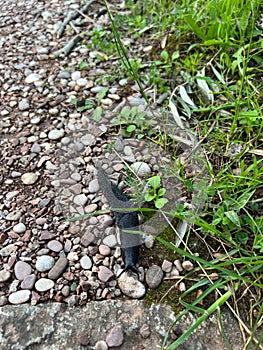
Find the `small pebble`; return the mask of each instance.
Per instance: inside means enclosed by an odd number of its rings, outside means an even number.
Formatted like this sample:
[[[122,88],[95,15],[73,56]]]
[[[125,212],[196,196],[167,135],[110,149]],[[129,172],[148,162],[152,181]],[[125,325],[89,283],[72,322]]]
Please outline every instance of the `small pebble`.
[[[113,275],[113,273],[110,269],[105,266],[101,266],[99,267],[98,276],[99,280],[103,282],[107,282]]]
[[[35,73],[33,73],[29,74],[26,78],[25,81],[27,84],[31,84],[35,82],[40,80],[41,78],[41,76],[40,75]]]
[[[20,111],[25,111],[29,109],[30,107],[29,101],[26,99],[22,99],[19,103],[18,107]]]
[[[89,187],[88,188],[90,193],[96,193],[99,189],[99,184],[97,179],[92,180],[89,184]]]
[[[183,269],[187,271],[189,271],[193,270],[194,267],[191,261],[187,260],[183,262],[182,265]]]
[[[69,262],[67,258],[63,257],[60,257],[52,268],[49,272],[48,274],[48,278],[56,280],[54,279],[56,279],[62,274],[67,267]]]
[[[0,283],[3,282],[5,282],[9,280],[11,276],[11,273],[10,272],[5,270],[1,270],[0,273]]]
[[[99,246],[99,251],[101,255],[106,256],[110,255],[111,254],[111,250],[110,247],[107,246],[102,244],[102,245]]]
[[[116,325],[118,326],[113,327],[110,331],[106,338],[106,341],[109,347],[116,347],[121,346],[124,340],[124,336],[123,329],[121,325]]]
[[[145,295],[146,291],[145,287],[143,283],[139,281],[137,275],[133,274],[128,274],[127,272],[123,272],[118,279],[118,283],[119,287],[123,294],[124,294],[134,299],[139,299],[141,298]]]
[[[57,140],[63,137],[65,133],[63,129],[57,130],[59,129],[52,129],[54,130],[50,130],[48,134],[48,138],[51,140]]]
[[[54,281],[51,280],[46,278],[41,278],[35,283],[35,287],[38,292],[44,292],[49,290],[54,287],[55,284]]]
[[[48,255],[41,255],[43,256],[38,257],[36,263],[36,268],[39,272],[43,272],[48,271],[54,266],[55,262],[54,258]]]
[[[80,264],[83,269],[87,270],[91,269],[92,265],[92,262],[90,258],[86,255],[84,256],[80,259]]]
[[[102,340],[98,341],[95,345],[95,350],[108,350],[108,346],[106,342]]]
[[[23,261],[19,261],[15,264],[14,269],[15,277],[19,280],[21,281],[27,276],[31,274],[32,270],[31,266],[27,263]]]
[[[151,170],[148,164],[144,162],[136,162],[131,165],[132,170],[140,177],[145,177],[150,174],[151,174]]]
[[[13,231],[16,233],[22,233],[26,231],[26,227],[23,223],[19,223],[17,224],[13,227]]]
[[[55,252],[60,252],[63,248],[63,247],[62,243],[57,240],[52,240],[48,242],[47,247],[51,250]]]
[[[31,291],[29,290],[20,290],[10,294],[8,298],[9,302],[12,304],[21,304],[26,302],[30,299]]]
[[[162,270],[167,273],[167,272],[171,272],[173,265],[172,263],[166,260],[164,260],[162,264]]]
[[[181,271],[182,273],[183,269],[182,265],[179,259],[176,259],[174,262],[174,264],[176,268],[180,273]]]
[[[38,175],[34,173],[26,173],[21,176],[21,181],[26,185],[30,185],[35,183],[38,179]]]
[[[87,204],[88,199],[86,195],[84,194],[78,194],[80,195],[76,195],[74,198],[74,203],[79,206],[85,206],[86,202]]]
[[[13,211],[15,212],[10,212],[6,217],[5,219],[9,221],[15,221],[19,220],[22,214],[20,211]]]
[[[163,272],[161,268],[157,265],[153,265],[147,270],[146,275],[146,282],[151,289],[155,289],[159,286],[162,281],[164,273]]]
[[[22,289],[26,289],[31,290],[34,286],[36,280],[36,276],[35,274],[31,274],[27,276],[26,276],[21,283],[21,287]]]

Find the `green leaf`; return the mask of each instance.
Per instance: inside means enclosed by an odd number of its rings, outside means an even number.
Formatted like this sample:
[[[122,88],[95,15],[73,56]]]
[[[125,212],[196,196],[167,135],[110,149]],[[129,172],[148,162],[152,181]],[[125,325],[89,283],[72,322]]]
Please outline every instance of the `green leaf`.
[[[99,105],[94,111],[93,118],[96,122],[99,122],[101,119],[102,113],[102,109]]]
[[[86,99],[85,101],[85,105],[77,108],[77,111],[81,112],[86,110],[89,109],[93,108],[95,103],[94,102],[94,101],[90,99]]]
[[[241,225],[240,226],[240,221],[239,217],[235,211],[231,210],[226,212],[225,213],[226,217],[236,226],[240,227]]]
[[[126,130],[129,134],[130,133],[136,130],[136,126],[132,124],[133,125],[129,125]]]
[[[149,193],[147,193],[147,195],[146,193],[144,197],[147,202],[149,202],[156,198],[156,195],[153,195]]]
[[[169,55],[167,51],[165,50],[164,49],[161,53],[161,56],[164,61],[167,62],[169,58]]]
[[[172,55],[172,59],[171,57],[172,61],[173,61],[180,57],[180,55],[179,51],[174,51]]]
[[[98,99],[98,104],[100,104],[101,100],[106,96],[108,89],[109,88],[105,87],[98,93],[97,97]]]
[[[155,202],[155,207],[159,209],[163,207],[168,201],[168,199],[164,198],[158,198]]]
[[[87,63],[83,61],[82,60],[79,64],[79,69],[82,70],[87,66]]]
[[[166,189],[164,188],[160,188],[158,191],[158,195],[159,197],[163,196],[166,192]]]
[[[148,183],[155,189],[159,188],[160,186],[160,176],[154,176],[148,179]]]

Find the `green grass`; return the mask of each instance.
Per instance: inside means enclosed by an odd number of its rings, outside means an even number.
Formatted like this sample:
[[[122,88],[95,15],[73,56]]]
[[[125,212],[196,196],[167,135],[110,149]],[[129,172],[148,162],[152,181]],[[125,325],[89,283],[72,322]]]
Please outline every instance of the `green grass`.
[[[190,231],[184,242],[184,249],[178,248],[173,243],[158,237],[159,242],[186,259],[191,259],[195,264],[195,270],[182,278],[191,280],[192,275],[200,274],[203,276],[182,294],[179,301],[184,308],[175,321],[178,322],[184,314],[190,311],[198,315],[198,320],[188,331],[174,342],[167,345],[169,340],[169,329],[164,340],[162,349],[172,350],[177,348],[211,313],[216,312],[220,323],[222,306],[226,305],[236,317],[247,340],[246,350],[252,349],[255,344],[258,349],[262,348],[262,337],[256,335],[257,326],[262,325],[263,313],[262,279],[263,253],[263,203],[262,199],[263,185],[263,139],[262,130],[263,126],[262,109],[263,95],[262,91],[263,61],[262,57],[263,43],[261,29],[257,27],[257,20],[262,8],[260,0],[213,0],[203,1],[143,0],[135,3],[131,0],[125,4],[130,13],[110,15],[112,33],[110,38],[104,28],[94,30],[91,34],[91,46],[95,47],[109,57],[118,53],[123,64],[118,73],[118,78],[124,75],[137,82],[142,95],[150,106],[151,101],[146,97],[145,89],[150,88],[155,91],[157,97],[166,92],[170,95],[163,101],[163,109],[171,106],[175,119],[182,117],[187,120],[200,143],[209,167],[210,185],[206,194],[206,205],[203,211],[194,217],[184,208],[171,213],[178,218],[189,221]],[[113,120],[113,124],[124,127],[126,137],[148,138],[165,148],[167,144],[167,134],[155,131],[155,124],[143,123],[144,116],[133,111],[124,111]],[[241,297],[247,298],[250,306],[248,326],[240,316],[239,305],[237,301]],[[190,240],[193,236],[204,249],[208,258],[194,256],[190,248]],[[135,40],[135,44],[123,47],[122,37],[130,37]],[[190,303],[188,297],[201,289],[202,294]],[[151,44],[151,49],[147,52],[137,50],[138,45],[146,46]],[[212,300],[209,306],[203,307],[202,302],[206,300]],[[190,191],[191,180],[187,180],[186,189]],[[215,274],[216,278],[211,278],[211,273]],[[108,11],[107,1],[103,0]],[[171,222],[170,227],[175,230]]]

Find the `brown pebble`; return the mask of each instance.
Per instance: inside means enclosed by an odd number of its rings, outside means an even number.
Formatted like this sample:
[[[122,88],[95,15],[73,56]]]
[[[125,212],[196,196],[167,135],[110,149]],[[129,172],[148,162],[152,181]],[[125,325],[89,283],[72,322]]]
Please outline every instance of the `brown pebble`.
[[[80,345],[85,346],[89,345],[89,341],[90,343],[88,336],[84,333],[80,333],[77,338],[77,341]]]
[[[51,269],[48,274],[48,278],[52,279],[53,280],[57,279],[64,271],[67,267],[69,262],[68,263],[68,259],[64,257],[60,257],[55,264]]]

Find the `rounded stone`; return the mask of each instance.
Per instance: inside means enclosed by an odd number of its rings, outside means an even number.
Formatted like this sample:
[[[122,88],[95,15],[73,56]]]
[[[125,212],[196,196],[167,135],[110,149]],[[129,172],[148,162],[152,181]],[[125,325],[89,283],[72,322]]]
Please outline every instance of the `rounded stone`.
[[[43,255],[39,257],[38,256],[36,263],[36,268],[39,272],[43,272],[48,271],[52,268],[55,263],[55,262],[54,258],[48,255]]]
[[[164,260],[162,264],[162,269],[163,271],[169,273],[167,272],[171,272],[173,266],[172,262],[165,260]]]
[[[63,247],[62,243],[57,240],[52,240],[48,242],[47,247],[51,250],[55,252],[60,252],[63,248]]]
[[[48,138],[51,140],[57,140],[63,137],[65,133],[63,129],[52,129],[54,130],[50,130],[48,134]]]
[[[38,175],[34,173],[26,173],[21,176],[21,181],[26,185],[30,185],[35,183],[38,179]]]
[[[151,174],[151,170],[148,164],[144,162],[136,162],[131,165],[132,170],[140,177],[144,177],[150,174]]]
[[[41,278],[35,283],[35,287],[38,292],[44,292],[49,290],[53,288],[55,284],[52,280],[45,278]]]
[[[80,259],[80,264],[83,269],[87,270],[91,269],[92,265],[92,262],[90,258],[86,255],[84,256]]]
[[[3,282],[5,282],[9,280],[11,276],[11,273],[10,272],[5,270],[1,270],[0,273],[0,283]]]
[[[76,82],[78,86],[83,87],[85,87],[87,85],[88,81],[86,78],[79,78]]]
[[[24,233],[26,231],[26,227],[23,223],[19,223],[17,224],[13,227],[13,231],[16,233]]]
[[[8,298],[9,302],[12,304],[21,304],[26,302],[30,299],[31,291],[29,290],[20,290],[10,294]]]
[[[118,279],[118,283],[119,287],[123,294],[124,294],[132,298],[137,299],[141,298],[145,295],[146,291],[144,284],[138,280],[136,275],[134,274],[130,274],[130,276],[127,272],[123,272]]]
[[[79,71],[74,71],[76,72],[72,72],[71,75],[71,79],[74,81],[76,81],[81,78],[81,72]]]
[[[41,76],[40,75],[35,73],[32,73],[28,75],[25,80],[26,83],[29,84],[33,83],[40,80],[41,78]]]
[[[25,111],[29,109],[30,107],[29,101],[26,99],[22,99],[19,103],[18,107],[20,111]]]
[[[155,289],[159,286],[162,281],[164,274],[160,266],[156,265],[153,265],[147,270],[146,275],[146,282],[151,289]]]
[[[36,279],[36,275],[35,274],[31,274],[27,276],[23,279],[23,280],[21,284],[21,288],[24,289],[28,289],[28,290],[32,289],[35,283]]]
[[[106,245],[100,245],[99,247],[99,251],[101,255],[106,256],[110,255],[111,251],[110,247]]]
[[[22,215],[22,212],[18,211],[15,211],[11,212],[7,215],[5,219],[9,221],[15,221],[19,220]]]
[[[108,350],[108,346],[106,342],[102,340],[98,341],[95,345],[95,350]]]
[[[183,269],[187,271],[189,271],[193,270],[194,267],[191,261],[187,260],[183,262],[182,265]]]
[[[15,277],[19,280],[21,281],[24,280],[25,277],[31,274],[32,270],[31,266],[27,263],[23,261],[19,261],[15,264],[14,269]]]
[[[105,266],[101,266],[99,267],[98,276],[99,280],[103,282],[107,282],[113,275],[113,273],[110,269]]]
[[[113,327],[110,331],[106,338],[106,341],[109,347],[117,347],[121,345],[122,345],[124,339],[124,335],[122,326],[120,325],[116,325],[118,326]]]
[[[99,184],[97,179],[92,180],[89,184],[89,192],[92,193],[96,193],[99,189]]]
[[[79,206],[85,206],[86,202],[87,204],[88,199],[86,195],[84,194],[78,194],[80,195],[76,195],[74,198],[74,203]]]

